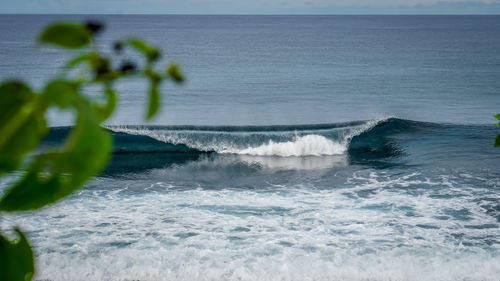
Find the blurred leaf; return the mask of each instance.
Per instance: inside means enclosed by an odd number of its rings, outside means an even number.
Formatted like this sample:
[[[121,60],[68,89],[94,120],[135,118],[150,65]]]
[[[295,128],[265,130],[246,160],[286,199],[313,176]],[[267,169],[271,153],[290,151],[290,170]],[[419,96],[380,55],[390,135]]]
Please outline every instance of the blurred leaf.
[[[495,114],[497,115],[492,116],[498,119],[499,121],[500,119],[500,114]],[[500,122],[496,125],[500,126]]]
[[[0,85],[0,147],[30,115],[34,106],[33,102],[34,98],[34,95],[29,87],[22,82],[14,81],[7,81]]]
[[[62,157],[62,153],[48,153],[46,154],[38,155],[30,167],[26,175],[19,181],[14,184],[5,194],[0,200],[0,211],[4,211],[9,212],[30,210],[39,208],[56,201],[63,197],[65,188],[63,182],[62,175],[44,169],[48,167],[53,168],[54,162],[61,161]]]
[[[77,105],[78,114],[75,128],[69,137],[66,150],[63,154],[63,161],[58,161],[55,166],[54,169],[64,175],[71,175],[69,182],[68,190],[67,195],[80,187],[89,179],[95,176],[104,169],[111,155],[111,137],[107,130],[103,129],[100,125],[101,121],[93,109],[88,101],[84,99],[80,99]]]
[[[32,249],[24,234],[18,229],[15,230],[19,236],[18,241],[9,241],[7,238],[0,234],[0,280],[5,281],[26,281],[31,280],[35,272],[34,263],[34,257]]]
[[[149,46],[143,41],[139,39],[131,39],[125,42],[129,44],[129,45],[135,48],[141,52],[146,55],[147,54],[149,50]]]
[[[497,147],[499,147],[500,145],[500,135],[497,135],[494,146]],[[500,120],[500,114],[497,114],[493,116],[499,120]],[[500,121],[498,124],[497,122],[497,126],[500,126]]]
[[[142,53],[146,56],[149,62],[152,62],[157,60],[160,56],[160,52],[158,49],[151,47],[146,43],[143,41],[139,39],[131,39],[125,42],[126,43]]]
[[[184,77],[183,76],[179,70],[177,65],[173,64],[174,65],[170,65],[167,70],[167,75],[174,79],[174,81],[179,82],[177,83],[181,83],[184,81]]]
[[[30,115],[26,120],[5,143],[0,149],[0,174],[12,171],[20,165],[25,155],[36,148],[48,131],[46,120],[41,113],[36,112]]]
[[[25,84],[14,81],[9,81],[0,85],[0,174],[14,170],[20,165],[25,154],[35,149],[47,131],[47,125],[41,109],[37,109],[37,97]]]
[[[103,170],[111,155],[111,138],[108,132],[100,127],[100,121],[87,100],[80,98],[76,104],[78,113],[76,125],[68,139],[64,151],[38,155],[30,166],[26,175],[9,189],[0,200],[0,211],[10,212],[37,209],[49,204],[53,203],[77,190],[87,181]]]
[[[90,62],[96,59],[98,56],[97,54],[92,52],[93,53],[86,53],[79,56],[78,56],[70,61],[65,65],[65,68],[72,68],[75,66],[85,62]]]
[[[91,42],[92,34],[90,30],[84,25],[71,23],[57,23],[48,26],[44,29],[39,38],[40,43],[47,43],[66,48],[74,49],[83,47],[87,45]]]
[[[156,81],[152,81],[151,84],[149,94],[149,104],[148,108],[147,117],[148,120],[155,116],[159,109],[160,105],[160,95],[158,87],[160,83]]]
[[[8,121],[12,122],[12,120],[21,113],[28,115],[31,110],[33,99],[33,93],[29,87],[25,84],[21,82],[15,81],[8,81],[0,84],[0,126],[2,134],[0,134],[0,137],[6,137],[4,129],[9,125]]]
[[[78,82],[61,79],[57,79],[49,82],[43,91],[42,95],[45,101],[49,104],[54,104],[58,106],[63,109],[66,109],[74,104],[78,96],[78,92],[79,84]]]
[[[95,109],[100,119],[101,120],[105,120],[109,118],[113,112],[116,106],[117,97],[116,93],[110,86],[106,87],[105,92],[107,97],[107,101],[106,105],[102,106],[103,105],[95,105]]]
[[[64,155],[64,161],[57,163],[61,165],[55,170],[60,170],[64,174],[72,174],[69,189],[73,189],[68,194],[77,189],[90,178],[96,175],[104,169],[111,155],[111,137],[107,130],[103,129],[100,125],[101,121],[87,100],[81,99],[77,106],[78,115],[75,128],[68,140],[67,149]]]

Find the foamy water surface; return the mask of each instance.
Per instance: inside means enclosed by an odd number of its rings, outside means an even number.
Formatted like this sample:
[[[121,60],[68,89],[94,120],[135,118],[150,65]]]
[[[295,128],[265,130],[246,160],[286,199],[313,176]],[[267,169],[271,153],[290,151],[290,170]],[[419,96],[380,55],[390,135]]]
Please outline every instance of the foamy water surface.
[[[270,185],[254,190],[243,190],[231,187],[214,190],[201,187],[185,189],[168,182],[142,179],[116,181],[104,178],[94,181],[89,188],[54,206],[37,213],[6,217],[3,226],[20,225],[27,231],[36,249],[40,270],[36,278],[52,280],[497,280],[500,273],[499,221],[484,211],[484,205],[500,200],[497,194],[492,194],[488,188],[492,183],[481,179],[473,178],[485,186],[480,188],[469,185],[472,176],[466,174],[456,178],[445,176],[427,178],[416,172],[405,175],[392,174],[376,171],[354,172],[342,185],[319,189],[312,184],[291,186]],[[150,178],[161,178],[161,171],[153,171]],[[135,187],[140,184],[146,187],[138,193]],[[484,197],[481,202],[477,202],[479,193]]]

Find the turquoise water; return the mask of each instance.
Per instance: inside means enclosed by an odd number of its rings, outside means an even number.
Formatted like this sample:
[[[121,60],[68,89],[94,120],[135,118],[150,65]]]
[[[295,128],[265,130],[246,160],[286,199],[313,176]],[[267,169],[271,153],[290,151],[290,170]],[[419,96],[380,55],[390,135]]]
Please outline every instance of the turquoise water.
[[[37,278],[43,280],[500,280],[500,150],[493,147],[494,138],[500,131],[491,115],[500,112],[500,17],[494,16],[99,16],[108,26],[100,41],[105,52],[113,40],[129,34],[143,36],[167,51],[165,61],[179,61],[189,80],[185,86],[165,86],[163,112],[151,123],[143,121],[145,85],[133,80],[120,87],[120,109],[106,127],[114,132],[115,152],[109,166],[100,176],[66,200],[35,213],[2,216],[2,230],[18,224],[27,232],[35,247],[39,268]],[[38,86],[67,58],[55,49],[37,47],[32,41],[41,24],[70,16],[1,16],[0,21],[0,72],[3,77],[21,76]],[[73,120],[67,112],[51,112],[52,131],[43,144],[47,147],[61,142]],[[5,188],[9,180],[1,180],[0,188]],[[136,59],[133,53],[124,55],[126,59]]]

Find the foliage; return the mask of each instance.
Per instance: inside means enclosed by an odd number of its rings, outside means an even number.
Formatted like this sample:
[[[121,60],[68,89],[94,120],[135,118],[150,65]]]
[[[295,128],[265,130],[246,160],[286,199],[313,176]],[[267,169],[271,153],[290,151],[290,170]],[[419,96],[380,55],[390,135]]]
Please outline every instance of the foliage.
[[[38,209],[55,202],[71,194],[104,169],[112,153],[112,141],[109,132],[100,126],[112,115],[117,102],[117,96],[114,85],[118,80],[133,76],[145,77],[149,82],[149,103],[146,118],[151,120],[157,113],[160,106],[160,87],[162,82],[169,79],[177,83],[183,82],[183,76],[176,65],[170,65],[163,71],[157,71],[154,67],[161,55],[159,50],[136,38],[114,42],[114,50],[118,54],[126,47],[136,50],[146,59],[142,68],[129,61],[125,61],[116,69],[112,67],[112,59],[100,53],[95,43],[96,35],[101,32],[103,25],[98,22],[87,22],[86,24],[70,23],[58,23],[50,25],[43,30],[38,40],[41,44],[48,44],[67,49],[77,49],[80,53],[67,63],[62,75],[48,82],[38,93],[21,81],[6,81],[0,85],[0,177],[19,170],[22,174],[21,178],[9,187],[0,199],[0,212],[19,212]],[[13,242],[0,233],[0,280],[31,280],[35,273],[33,252],[26,237],[20,230],[16,229],[19,239]],[[76,123],[62,147],[49,151],[38,151],[37,147],[50,130],[45,117],[47,110],[53,107],[74,112]],[[101,85],[106,102],[103,104],[84,95],[85,86]],[[71,74],[74,69],[84,70],[83,74],[75,78]]]
[[[499,147],[500,145],[500,134],[498,135],[497,135],[494,146],[497,147]],[[493,116],[499,120],[500,120],[500,114],[497,114]],[[500,122],[496,124],[498,125],[496,126],[500,126]]]
[[[33,252],[24,234],[20,230],[16,229],[17,234],[21,237],[18,241],[12,242],[0,234],[0,274],[1,280],[9,281],[26,280],[31,280],[34,273]]]

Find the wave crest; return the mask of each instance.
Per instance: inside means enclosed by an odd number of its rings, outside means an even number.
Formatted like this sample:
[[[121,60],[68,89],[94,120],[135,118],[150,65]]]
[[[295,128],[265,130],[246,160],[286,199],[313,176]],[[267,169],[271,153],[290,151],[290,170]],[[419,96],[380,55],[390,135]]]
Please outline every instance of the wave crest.
[[[259,156],[276,156],[287,157],[312,156],[335,155],[344,154],[347,150],[347,143],[342,143],[333,141],[321,135],[304,135],[306,136],[296,137],[294,141],[279,142],[275,142],[270,139],[268,143],[255,147],[251,147],[239,150],[225,150],[219,152],[221,153],[226,153]]]
[[[187,126],[146,127],[140,126],[112,126],[108,128],[116,133],[115,137],[126,139],[133,135],[151,138],[159,142],[159,147],[163,146],[167,149],[166,145],[182,146],[201,152],[213,152],[227,154],[262,156],[296,157],[307,156],[323,156],[344,154],[348,151],[351,140],[355,137],[373,128],[378,124],[387,121],[387,119],[368,121],[359,121],[344,123],[309,125],[234,127],[213,127],[201,126],[197,127]]]

